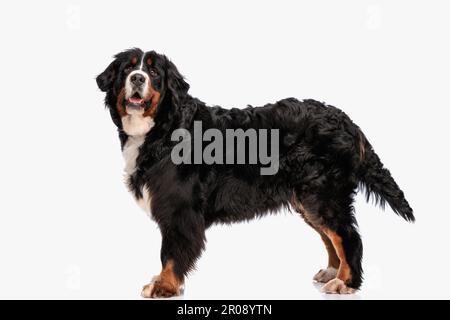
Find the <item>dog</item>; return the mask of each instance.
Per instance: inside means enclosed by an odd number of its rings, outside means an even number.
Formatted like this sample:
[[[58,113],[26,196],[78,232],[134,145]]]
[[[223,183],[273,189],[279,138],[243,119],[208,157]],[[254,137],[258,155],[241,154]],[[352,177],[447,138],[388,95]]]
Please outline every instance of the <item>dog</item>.
[[[217,106],[211,107],[189,94],[189,85],[173,63],[166,56],[153,51],[145,52],[136,47],[116,54],[113,61],[96,79],[99,89],[106,93],[105,104],[117,129],[125,162],[126,185],[137,202],[158,224],[162,237],[161,257],[162,272],[143,288],[142,297],[156,298],[180,295],[186,276],[192,269],[205,247],[205,230],[214,224],[247,221],[284,208],[293,209],[321,236],[328,254],[328,266],[313,277],[315,281],[324,283],[322,290],[327,293],[346,294],[355,292],[362,284],[362,243],[358,232],[352,204],[357,191],[364,190],[368,201],[372,197],[382,208],[387,202],[395,213],[408,221],[415,221],[413,211],[399,187],[382,163],[360,128],[342,111],[335,107],[313,100],[284,99],[261,107],[249,107],[242,109],[225,109]],[[195,162],[173,163],[173,150],[177,142],[173,140],[173,133],[179,129],[192,134],[196,123],[221,134],[230,129],[278,130],[277,169],[273,174],[260,174],[264,163],[213,163]],[[239,153],[238,147],[232,146],[230,150]],[[230,152],[228,145],[219,151]],[[247,144],[241,151],[251,151]],[[192,153],[185,158],[192,160]]]

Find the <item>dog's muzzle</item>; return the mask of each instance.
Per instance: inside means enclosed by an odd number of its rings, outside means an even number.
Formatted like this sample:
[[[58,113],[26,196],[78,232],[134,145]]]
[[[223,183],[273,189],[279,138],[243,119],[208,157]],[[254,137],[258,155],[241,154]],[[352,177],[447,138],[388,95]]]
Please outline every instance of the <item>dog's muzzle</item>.
[[[131,113],[142,112],[148,107],[148,101],[145,100],[148,94],[148,76],[143,72],[139,70],[131,72],[127,79],[125,89],[126,90],[125,101],[127,113]]]

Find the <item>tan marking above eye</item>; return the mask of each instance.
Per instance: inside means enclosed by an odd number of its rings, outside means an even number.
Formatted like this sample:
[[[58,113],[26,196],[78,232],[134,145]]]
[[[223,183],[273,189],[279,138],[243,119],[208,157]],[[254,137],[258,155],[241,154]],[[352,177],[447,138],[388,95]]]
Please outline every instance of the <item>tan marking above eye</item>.
[[[137,57],[133,57],[131,61],[131,62],[134,66],[137,62]]]
[[[152,62],[151,58],[147,58],[147,59],[146,61],[149,66],[150,64],[151,66]]]

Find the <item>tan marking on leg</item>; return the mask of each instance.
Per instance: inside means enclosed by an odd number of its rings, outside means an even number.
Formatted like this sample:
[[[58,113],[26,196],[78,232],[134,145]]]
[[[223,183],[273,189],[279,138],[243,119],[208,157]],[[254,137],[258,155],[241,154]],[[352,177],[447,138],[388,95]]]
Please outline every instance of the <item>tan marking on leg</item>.
[[[299,212],[306,222],[309,225],[319,233],[324,243],[328,253],[328,268],[320,270],[313,278],[316,281],[326,283],[322,288],[322,291],[326,293],[343,294],[353,294],[356,290],[346,285],[351,281],[351,271],[347,261],[344,249],[342,245],[342,238],[335,232],[323,226],[321,218],[310,214],[294,195],[291,201],[291,203],[295,210]]]
[[[326,249],[328,253],[328,267],[339,268],[340,263],[340,259],[337,255],[333,245],[329,238],[322,230],[320,226],[321,222],[319,218],[315,217],[307,211],[297,198],[293,196],[291,203],[295,210],[300,213],[300,214],[307,224],[311,226],[315,230],[318,232],[321,238],[325,245]]]
[[[336,233],[330,229],[324,228],[323,232],[327,235],[334,247],[337,255],[340,261],[340,264],[337,275],[337,278],[341,280],[346,284],[350,282],[351,278],[351,273],[350,268],[347,262],[345,253],[344,249],[342,245],[342,238]]]
[[[319,229],[314,228],[320,235],[324,243],[328,253],[328,267],[325,269],[321,269],[313,278],[314,281],[325,283],[335,278],[337,274],[340,264],[340,260],[336,253],[333,245],[331,241],[325,233]]]
[[[330,280],[322,287],[322,291],[329,294],[351,294],[355,292],[355,289],[348,287],[347,285],[351,280],[351,273],[350,268],[347,261],[344,249],[342,245],[342,238],[335,232],[326,228],[322,228],[323,232],[327,235],[331,242],[340,261],[340,265],[335,278]]]
[[[317,230],[319,233],[324,243],[328,253],[328,267],[332,267],[338,269],[340,265],[340,260],[333,245],[331,241],[328,237],[323,231]]]
[[[182,282],[175,274],[173,270],[173,261],[169,260],[161,271],[160,275],[153,278],[151,283],[145,286],[144,287],[141,294],[144,298],[165,298],[177,295],[180,295],[180,290]]]
[[[326,248],[328,255],[328,265],[326,269],[321,269],[312,279],[316,281],[325,283],[336,277],[337,271],[340,265],[340,260],[336,253],[333,245],[331,241],[325,233],[321,229],[320,224],[321,222],[319,218],[315,217],[308,212],[297,198],[293,195],[291,202],[292,205],[296,211],[300,213],[300,214],[307,224],[311,226],[320,236]]]

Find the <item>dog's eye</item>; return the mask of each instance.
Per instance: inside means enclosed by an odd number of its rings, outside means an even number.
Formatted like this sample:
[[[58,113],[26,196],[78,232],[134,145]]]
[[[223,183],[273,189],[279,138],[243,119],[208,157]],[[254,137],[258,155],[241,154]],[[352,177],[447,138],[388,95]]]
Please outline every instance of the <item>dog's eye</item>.
[[[149,72],[151,76],[156,77],[158,74],[156,70],[152,69],[151,68]]]
[[[126,72],[124,73],[128,73],[132,70],[132,66],[127,66],[129,67],[126,67],[124,71]]]

